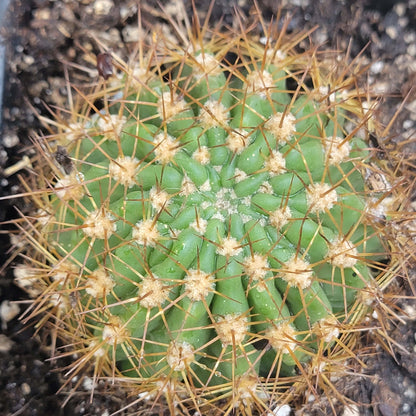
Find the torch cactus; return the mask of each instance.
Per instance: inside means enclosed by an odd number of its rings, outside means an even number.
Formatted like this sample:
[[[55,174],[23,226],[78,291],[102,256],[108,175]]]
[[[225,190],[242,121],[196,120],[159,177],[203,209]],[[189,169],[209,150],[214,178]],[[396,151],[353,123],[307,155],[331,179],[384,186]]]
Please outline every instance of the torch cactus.
[[[122,76],[101,80],[89,94],[81,94],[71,108],[69,118],[57,113],[55,134],[37,141],[40,155],[33,198],[38,210],[25,229],[27,264],[15,271],[37,297],[30,316],[53,322],[54,334],[79,356],[69,374],[76,374],[90,364],[95,378],[108,377],[134,385],[140,401],[154,405],[159,401],[176,412],[194,409],[203,414],[220,414],[234,411],[250,414],[252,406],[264,411],[280,400],[288,400],[288,384],[318,389],[323,378],[313,387],[312,377],[354,357],[353,338],[374,306],[374,297],[391,280],[390,247],[385,224],[398,208],[391,178],[379,168],[365,136],[372,124],[371,113],[362,106],[367,97],[355,84],[356,68],[336,65],[326,57],[321,60],[316,50],[298,54],[294,47],[303,37],[283,42],[284,36],[261,43],[244,33],[233,37],[213,33],[207,43],[199,33],[183,49],[160,38],[145,47],[134,66],[115,60]],[[383,185],[370,185],[377,175]]]

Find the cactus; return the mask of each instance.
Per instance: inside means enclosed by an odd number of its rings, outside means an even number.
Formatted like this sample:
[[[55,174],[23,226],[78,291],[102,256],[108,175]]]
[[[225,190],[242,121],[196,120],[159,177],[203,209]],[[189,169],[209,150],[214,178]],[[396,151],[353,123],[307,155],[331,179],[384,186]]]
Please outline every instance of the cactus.
[[[203,414],[228,413],[233,410],[250,415],[252,406],[261,411],[288,400],[297,387],[316,391],[328,378],[320,375],[354,358],[355,334],[362,330],[365,316],[374,309],[374,296],[386,287],[393,274],[390,243],[384,227],[399,208],[390,174],[381,170],[366,139],[366,132],[372,129],[372,113],[362,107],[366,96],[356,85],[357,68],[352,65],[343,67],[312,49],[307,54],[294,51],[305,35],[286,41],[283,35],[262,45],[245,33],[224,36],[213,32],[207,42],[200,33],[182,48],[158,36],[150,45],[141,44],[141,53],[134,66],[116,60],[122,76],[101,80],[90,93],[80,94],[69,111],[56,114],[57,132],[36,142],[39,156],[32,199],[39,211],[26,219],[24,229],[26,266],[15,271],[36,298],[31,313],[42,324],[51,320],[54,332],[78,357],[68,374],[73,375],[90,366],[95,379],[109,377],[133,387],[143,403],[165,402],[173,413],[193,409]],[[369,186],[376,175],[383,180],[382,186]]]

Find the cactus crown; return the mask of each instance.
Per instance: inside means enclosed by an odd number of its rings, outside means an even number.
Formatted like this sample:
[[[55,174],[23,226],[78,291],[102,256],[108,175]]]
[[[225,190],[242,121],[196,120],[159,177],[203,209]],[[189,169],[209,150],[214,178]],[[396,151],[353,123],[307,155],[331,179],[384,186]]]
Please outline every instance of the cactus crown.
[[[110,376],[120,380],[133,380],[141,401],[166,401],[173,412],[194,408],[202,414],[228,412],[237,408],[243,414],[254,405],[261,411],[289,398],[288,384],[316,391],[326,378],[318,374],[332,371],[354,356],[352,334],[358,330],[375,297],[388,283],[391,272],[385,264],[391,253],[384,229],[386,220],[396,210],[392,180],[374,163],[372,150],[361,137],[372,122],[371,112],[365,113],[362,103],[367,97],[356,85],[354,64],[341,67],[315,49],[300,54],[295,48],[306,35],[286,40],[284,35],[268,36],[264,45],[243,32],[232,36],[207,32],[204,26],[183,48],[158,37],[149,45],[141,44],[139,58],[131,66],[115,60],[122,76],[99,82],[91,93],[80,95],[68,119],[57,114],[58,132],[37,142],[39,153],[45,156],[38,166],[34,201],[39,209],[37,218],[28,218],[26,230],[28,274],[19,269],[20,281],[26,280],[37,297],[31,316],[47,311],[57,334],[80,356],[71,373],[75,374],[89,362],[96,377]],[[369,183],[376,174],[385,181],[381,186],[370,188]]]

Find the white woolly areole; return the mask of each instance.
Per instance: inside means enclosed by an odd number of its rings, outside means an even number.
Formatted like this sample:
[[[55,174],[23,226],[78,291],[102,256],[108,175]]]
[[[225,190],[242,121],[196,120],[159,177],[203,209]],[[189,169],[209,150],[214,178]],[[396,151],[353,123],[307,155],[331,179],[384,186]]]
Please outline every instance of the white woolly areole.
[[[9,300],[4,300],[0,305],[0,318],[4,326],[5,322],[9,322],[20,313],[20,306],[15,303],[11,303]]]
[[[254,399],[255,400],[258,396],[256,391],[258,383],[258,379],[255,377],[245,375],[238,378],[237,381],[233,387],[233,392],[236,399],[237,399],[234,405],[235,408],[237,408],[241,402],[245,404],[249,405],[250,401]]]
[[[280,208],[269,214],[269,218],[270,224],[274,226],[277,230],[279,230],[289,222],[289,221],[292,217],[292,213],[289,207],[285,205],[285,207]]]
[[[104,327],[102,334],[102,339],[109,344],[113,345],[122,343],[129,335],[129,333],[122,322],[121,319],[115,316],[111,316],[108,323]]]
[[[168,206],[170,201],[170,196],[166,191],[152,187],[149,193],[149,198],[152,206],[156,211],[160,211]]]
[[[271,327],[266,331],[265,336],[269,341],[272,347],[278,352],[284,353],[288,353],[292,352],[296,349],[297,345],[296,340],[296,332],[294,328],[288,323],[282,323],[277,326]]]
[[[175,93],[170,91],[166,92],[163,92],[159,98],[157,103],[158,107],[158,114],[161,119],[166,121],[170,119],[184,111],[186,107],[186,102],[182,99]]]
[[[254,253],[254,254],[244,259],[243,264],[244,269],[244,273],[248,276],[254,281],[260,283],[255,287],[260,292],[265,290],[264,279],[269,269],[269,264],[266,256],[258,254],[259,253]]]
[[[195,185],[191,179],[185,174],[181,184],[181,189],[179,193],[182,196],[188,196],[192,194],[197,191],[197,189]]]
[[[155,148],[154,147],[155,160],[160,163],[166,164],[172,161],[175,155],[180,149],[178,144],[175,138],[166,133],[159,133],[155,138],[154,142]]]
[[[85,135],[85,129],[84,125],[80,122],[74,122],[69,124],[65,130],[64,135],[65,133],[65,138],[69,141],[74,141]]]
[[[215,100],[208,100],[200,110],[199,119],[202,126],[207,129],[226,125],[229,117],[229,113],[226,108],[222,103]]]
[[[132,77],[138,79],[136,80],[141,80],[145,77],[149,76],[149,72],[147,68],[138,66],[140,67],[134,67],[132,73]]]
[[[285,158],[283,156],[280,152],[276,150],[272,150],[272,151],[269,157],[265,162],[265,166],[271,175],[272,176],[280,175],[282,173],[286,170],[285,162]]]
[[[224,347],[230,345],[240,345],[243,341],[248,331],[248,321],[246,317],[242,315],[234,314],[229,314],[218,318],[215,327],[217,333]]]
[[[248,178],[248,177],[247,173],[240,169],[236,168],[234,174],[234,179],[235,183],[239,183]]]
[[[354,245],[351,241],[340,238],[330,243],[328,250],[327,257],[329,258],[329,262],[334,266],[341,268],[352,268],[357,262],[358,251]]]
[[[114,280],[112,279],[110,275],[104,267],[100,266],[99,268],[94,271],[88,276],[86,284],[86,292],[90,295],[96,298],[101,298],[106,297],[108,293],[112,290],[115,284]]]
[[[265,124],[265,129],[271,133],[275,138],[278,144],[284,144],[290,140],[293,135],[296,131],[296,124],[295,126],[296,119],[294,115],[290,113],[282,113],[278,112],[273,114]]]
[[[221,211],[225,210],[229,216],[230,215],[238,212],[236,205],[233,201],[237,198],[236,194],[235,194],[234,190],[226,188],[221,188],[215,195],[215,201],[207,206],[214,206],[217,212],[216,214],[221,215]]]
[[[246,196],[248,197],[245,197],[241,199],[241,203],[242,205],[251,206],[251,200],[252,200],[251,196]]]
[[[235,238],[231,237],[227,237],[222,240],[220,245],[221,246],[217,247],[217,254],[222,255],[227,257],[231,256],[235,256],[241,253],[242,249],[243,250],[240,244]]]
[[[13,272],[14,276],[14,283],[19,287],[26,291],[30,297],[34,298],[38,296],[42,292],[42,288],[37,285],[40,279],[35,270],[24,264],[20,264],[14,268]]]
[[[193,153],[192,157],[198,162],[203,165],[207,165],[209,163],[210,159],[210,154],[208,148],[205,146],[201,146]]]
[[[267,49],[266,54],[267,58],[271,60],[272,63],[279,64],[287,57],[287,53],[286,52],[279,49],[275,50],[274,48],[270,49]],[[265,43],[261,43],[265,44],[269,41],[267,38],[262,38],[260,41],[263,39]]]
[[[49,301],[52,306],[57,308],[62,311],[68,311],[70,306],[70,301],[69,303],[68,295],[64,295],[63,293],[57,292],[56,293],[52,293],[48,298]]]
[[[166,354],[166,359],[168,364],[173,371],[182,371],[186,369],[195,359],[194,353],[194,349],[190,343],[184,342],[178,342],[172,341],[169,345]]]
[[[50,274],[50,278],[54,281],[63,284],[68,281],[73,281],[74,278],[78,278],[80,275],[80,270],[78,266],[67,260],[63,260],[58,263],[51,269]]]
[[[27,265],[21,264],[17,266],[13,269],[14,278],[19,281],[34,280],[38,280],[37,275],[35,271]],[[19,287],[25,287],[25,285],[19,285]]]
[[[193,73],[194,77],[199,77],[209,75],[211,76],[220,74],[222,71],[220,64],[216,58],[212,54],[206,53],[202,54],[202,53],[195,57],[197,65],[193,65]]]
[[[138,67],[130,68],[130,69],[128,74],[129,86],[134,88],[141,89],[142,89],[144,84],[148,83],[154,76],[154,74],[148,70],[148,68],[144,66],[136,66]]]
[[[99,358],[101,358],[105,356],[106,354],[106,349],[99,346],[102,344],[98,340],[94,339],[90,342],[89,347],[89,349],[94,352],[93,353],[94,357]]]
[[[151,308],[159,306],[167,299],[169,288],[165,286],[161,280],[157,276],[153,275],[154,276],[145,276],[139,284],[139,297],[141,298],[139,301],[140,305],[146,308]]]
[[[120,117],[118,114],[109,114],[111,115],[106,114],[101,116],[98,120],[97,125],[101,132],[107,139],[112,140],[116,140],[120,134],[124,125],[127,119],[123,116]]]
[[[211,203],[208,201],[204,201],[200,204],[200,208],[204,209],[204,210],[211,206]]]
[[[63,311],[68,311],[70,307],[70,304],[68,296],[63,294],[63,293],[56,292],[49,295],[48,298],[49,304],[53,307],[59,308],[58,309],[58,310]]]
[[[225,221],[225,219],[224,214],[223,216],[220,212],[216,212],[211,218],[212,219],[218,219],[223,222]]]
[[[153,247],[155,246],[157,241],[160,237],[158,230],[152,219],[143,220],[138,222],[133,229],[132,236],[135,241],[139,244],[148,246]]]
[[[248,146],[249,142],[249,136],[248,138],[249,133],[243,129],[236,129],[232,131],[229,134],[226,139],[226,144],[229,149],[234,153],[238,154],[240,153]]]
[[[77,201],[81,199],[85,195],[85,191],[83,185],[82,185],[84,177],[81,173],[76,173],[71,173],[58,180],[55,185],[55,193],[59,199],[66,201],[73,200]]]
[[[309,185],[306,190],[306,196],[308,205],[311,212],[314,213],[325,212],[326,210],[330,210],[337,201],[337,194],[334,188],[332,190],[330,185],[326,183],[315,183]]]
[[[342,162],[349,158],[351,150],[351,146],[346,139],[339,137],[327,137],[324,142],[324,148],[327,155],[329,165],[337,165]]]
[[[199,187],[200,191],[205,192],[211,191],[211,185],[209,179],[208,179]]]
[[[185,292],[189,299],[193,301],[199,301],[206,298],[215,288],[214,280],[214,276],[211,275],[199,270],[192,270],[194,269],[188,271],[184,279],[185,285]]]
[[[139,160],[137,158],[133,158],[129,156],[124,157],[119,157],[113,161],[112,159],[109,164],[109,174],[111,178],[112,178],[121,184],[129,188],[133,187],[136,183],[135,178],[138,171]]]
[[[116,225],[115,220],[111,213],[106,211],[103,209],[99,209],[90,213],[87,217],[84,222],[83,231],[88,237],[100,239],[109,238],[116,230]]]
[[[274,192],[273,188],[270,184],[269,182],[265,181],[260,186],[259,191],[262,193],[269,194],[273,194]]]
[[[198,219],[191,223],[190,226],[192,228],[196,231],[201,234],[204,234],[206,230],[208,222],[208,221],[202,218],[198,218]]]
[[[327,317],[322,319],[315,323],[313,329],[314,333],[318,335],[324,342],[329,343],[336,339],[340,334],[338,321],[335,316],[331,315]]]
[[[27,243],[24,238],[21,234],[10,234],[9,237],[10,243],[14,248],[19,249],[25,247]],[[36,216],[36,221],[43,226],[41,222],[41,220],[40,222]],[[54,222],[55,222],[55,217],[52,217],[50,220]],[[35,215],[37,216],[38,215],[38,211]]]
[[[360,302],[369,307],[373,305],[373,308],[375,303],[380,302],[381,296],[382,298],[382,293],[381,289],[378,284],[374,281],[367,283],[366,287],[365,287],[360,290],[359,297]]]
[[[247,77],[247,83],[249,87],[252,92],[257,94],[261,97],[266,97],[268,90],[274,87],[274,82],[271,74],[268,71],[264,70],[262,71],[254,71],[250,73]]]
[[[49,224],[50,223],[56,218],[45,209],[39,208],[36,212],[36,221],[43,227]]]
[[[252,220],[252,217],[250,215],[242,214],[241,213],[241,218],[244,224],[245,224],[251,220]],[[258,223],[263,226],[264,226],[264,223],[260,224],[261,220],[260,219]]]
[[[309,263],[299,258],[294,257],[283,266],[282,275],[281,277],[287,282],[289,286],[293,287],[297,287],[301,289],[307,288],[311,285],[313,277],[313,271],[311,268]]]

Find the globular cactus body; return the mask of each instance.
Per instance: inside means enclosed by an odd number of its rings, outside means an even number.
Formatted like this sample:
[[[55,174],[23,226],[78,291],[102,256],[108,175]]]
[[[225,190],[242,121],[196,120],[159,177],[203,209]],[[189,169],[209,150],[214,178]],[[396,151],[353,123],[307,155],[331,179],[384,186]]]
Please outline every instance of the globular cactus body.
[[[138,390],[152,398],[160,388],[168,396],[173,394],[185,407],[221,409],[213,398],[230,398],[223,409],[250,402],[267,403],[281,376],[294,376],[311,362],[318,362],[328,348],[345,345],[338,338],[363,317],[367,303],[364,293],[371,295],[388,249],[380,229],[380,218],[371,209],[382,206],[385,194],[368,190],[366,178],[371,172],[369,145],[357,137],[358,128],[350,127],[362,114],[360,91],[354,90],[353,78],[337,78],[312,55],[297,55],[292,51],[279,60],[277,48],[257,45],[255,49],[239,39],[228,45],[218,39],[191,52],[171,51],[153,60],[154,46],[135,73],[129,67],[117,87],[109,86],[90,96],[77,119],[55,136],[50,152],[57,143],[70,163],[64,171],[49,160],[43,171],[53,168],[56,179],[44,179],[46,203],[38,227],[42,247],[34,262],[44,264],[39,305],[51,304],[58,319],[56,327],[60,336],[95,363],[96,371],[137,380]],[[103,109],[98,111],[92,101],[103,98]],[[233,52],[238,59],[230,63],[227,52]],[[290,90],[289,81],[297,80],[298,88]]]

